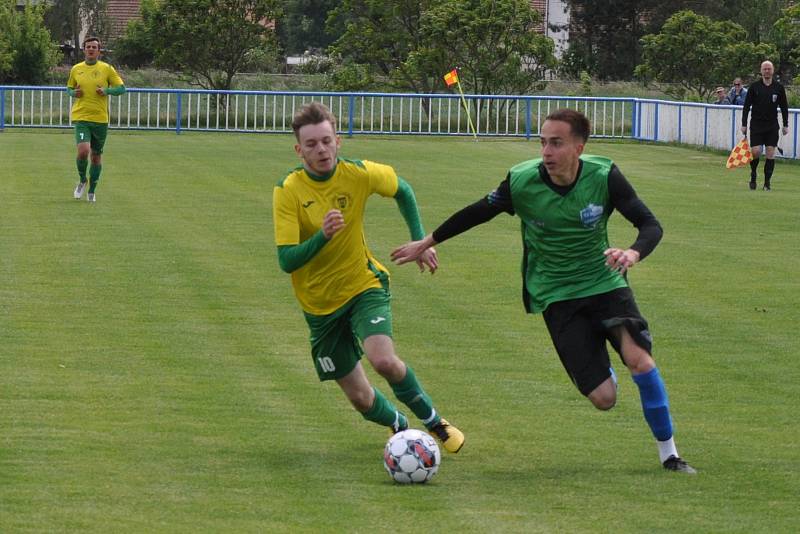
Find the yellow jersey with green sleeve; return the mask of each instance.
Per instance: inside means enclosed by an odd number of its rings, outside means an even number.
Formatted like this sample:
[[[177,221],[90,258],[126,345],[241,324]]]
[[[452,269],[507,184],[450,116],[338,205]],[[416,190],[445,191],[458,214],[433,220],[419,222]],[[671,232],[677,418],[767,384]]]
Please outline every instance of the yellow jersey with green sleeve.
[[[80,98],[75,98],[71,111],[71,118],[72,122],[85,121],[108,124],[109,120],[108,107],[108,95],[98,95],[96,91],[98,87],[105,89],[120,85],[124,83],[114,67],[102,61],[89,65],[84,61],[73,66],[70,72],[67,87],[74,89],[79,86],[83,93]]]
[[[332,209],[340,210],[344,218],[345,226],[333,236],[311,260],[291,273],[294,292],[303,310],[312,315],[327,315],[337,310],[355,296],[369,289],[382,287],[381,278],[388,277],[388,270],[378,262],[367,247],[363,223],[366,201],[373,193],[392,198],[398,190],[398,177],[392,167],[374,162],[339,158],[333,174],[326,179],[312,178],[303,167],[296,168],[277,184],[273,191],[273,215],[276,246],[297,245],[307,240],[320,230],[325,214]]]

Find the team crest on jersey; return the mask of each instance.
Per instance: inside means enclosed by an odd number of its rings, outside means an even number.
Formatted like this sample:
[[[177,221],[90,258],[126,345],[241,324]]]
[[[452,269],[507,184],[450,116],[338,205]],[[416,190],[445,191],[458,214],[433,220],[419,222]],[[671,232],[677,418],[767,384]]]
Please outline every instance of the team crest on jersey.
[[[603,213],[603,207],[591,203],[585,208],[580,211],[580,215],[581,221],[584,226],[588,228],[594,228],[599,220],[600,220]]]
[[[351,200],[349,196],[345,193],[340,193],[335,195],[334,202],[334,207],[339,210],[344,210],[351,206]]]

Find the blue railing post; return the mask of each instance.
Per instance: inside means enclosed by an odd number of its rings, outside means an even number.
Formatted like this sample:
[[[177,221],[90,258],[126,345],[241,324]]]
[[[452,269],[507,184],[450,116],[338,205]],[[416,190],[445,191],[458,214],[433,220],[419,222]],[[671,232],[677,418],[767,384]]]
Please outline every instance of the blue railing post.
[[[632,109],[631,138],[636,139],[637,131],[636,133],[637,123],[637,113],[638,101],[634,100],[631,107]],[[624,130],[623,135],[624,137]]]
[[[182,93],[178,91],[177,95],[176,112],[176,135],[180,135],[181,131],[182,111]]]
[[[4,132],[5,118],[5,89],[0,88],[0,132]]]
[[[636,138],[641,140],[643,136],[643,114],[644,116],[643,107],[643,102],[637,101],[638,112],[637,117],[637,134]]]
[[[653,140],[658,142],[659,128],[659,119],[660,103],[656,102],[655,104],[654,121],[654,133]]]
[[[348,137],[353,137],[354,106],[355,108],[355,95],[349,95],[348,102]]]
[[[793,134],[792,138],[793,146],[793,158],[797,159],[797,135],[798,119],[798,115],[796,112],[793,117]]]
[[[731,109],[731,138],[730,147],[733,148],[736,144],[736,109]]]
[[[531,99],[527,97],[525,101],[526,103],[525,128],[525,132],[526,140],[530,140],[531,136],[532,122],[532,118]]]
[[[678,133],[677,142],[680,143],[682,142],[682,114],[683,106],[680,104],[678,104]]]

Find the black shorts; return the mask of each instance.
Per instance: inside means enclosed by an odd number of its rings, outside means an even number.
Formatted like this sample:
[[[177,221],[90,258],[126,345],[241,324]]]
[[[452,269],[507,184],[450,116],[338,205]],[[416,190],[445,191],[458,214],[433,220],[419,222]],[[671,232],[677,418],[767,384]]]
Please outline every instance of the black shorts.
[[[774,147],[778,145],[779,137],[779,129],[778,128],[771,130],[758,132],[750,131],[750,146],[755,147],[763,145],[770,147]]]
[[[620,341],[611,333],[615,327],[624,326],[638,345],[650,353],[652,352],[652,341],[646,320],[641,316],[630,288],[624,287],[605,293],[583,298],[568,300],[550,304],[544,312],[543,316],[552,340],[563,366],[576,386],[583,395],[588,395],[610,376],[610,360],[606,342],[610,342],[616,351],[620,353]]]

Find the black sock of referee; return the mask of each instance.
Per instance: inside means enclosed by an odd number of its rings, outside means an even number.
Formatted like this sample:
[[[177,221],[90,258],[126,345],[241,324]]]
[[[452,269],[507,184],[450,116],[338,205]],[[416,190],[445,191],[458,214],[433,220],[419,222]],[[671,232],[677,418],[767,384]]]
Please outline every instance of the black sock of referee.
[[[750,162],[751,174],[751,182],[755,182],[756,180],[757,174],[757,170],[760,160],[760,158],[755,158]]]
[[[774,170],[775,164],[775,159],[767,159],[765,163],[765,168],[764,172],[765,178],[765,186],[769,186],[772,175]]]

